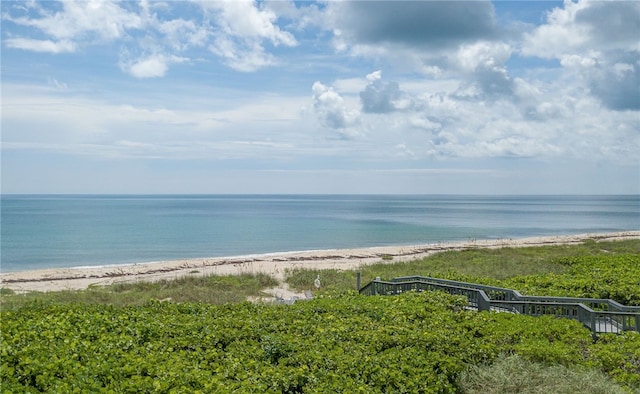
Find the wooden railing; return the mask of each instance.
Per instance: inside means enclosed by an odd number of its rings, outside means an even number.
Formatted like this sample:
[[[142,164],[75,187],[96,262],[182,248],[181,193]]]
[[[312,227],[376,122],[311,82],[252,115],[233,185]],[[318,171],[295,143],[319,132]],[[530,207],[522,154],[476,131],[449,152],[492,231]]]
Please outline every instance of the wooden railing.
[[[471,283],[419,276],[396,278],[390,281],[375,280],[370,282],[359,290],[360,294],[367,295],[393,295],[411,291],[444,291],[450,294],[466,296],[470,306],[480,311],[498,311],[522,314],[532,316],[551,315],[576,320],[595,333],[619,333],[625,331],[633,331],[640,332],[640,307],[626,306],[609,299],[600,299],[560,297],[523,296],[515,290]]]

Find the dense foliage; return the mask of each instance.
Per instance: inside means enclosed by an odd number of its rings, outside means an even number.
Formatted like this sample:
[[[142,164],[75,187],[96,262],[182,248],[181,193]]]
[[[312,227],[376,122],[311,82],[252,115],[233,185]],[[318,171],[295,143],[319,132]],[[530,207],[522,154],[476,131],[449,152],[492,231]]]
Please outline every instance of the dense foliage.
[[[196,303],[181,304],[154,302],[139,306],[121,307],[79,304],[47,305],[32,303],[18,310],[2,312],[1,376],[3,393],[31,391],[64,392],[289,392],[390,392],[455,392],[459,390],[459,378],[467,366],[493,362],[500,354],[515,354],[533,362],[589,367],[603,371],[631,388],[640,388],[640,335],[633,333],[616,336],[604,336],[594,344],[590,333],[574,321],[547,317],[536,318],[502,313],[479,313],[463,309],[464,299],[436,292],[424,292],[392,297],[365,297],[351,293],[334,297],[326,296],[288,306],[244,303],[219,306]]]
[[[616,255],[581,256],[559,259],[558,263],[568,268],[561,274],[542,274],[516,277],[500,282],[503,286],[517,289],[524,293],[533,295],[572,296],[576,297],[612,299],[626,305],[640,305],[640,255]]]
[[[235,277],[184,278],[174,281],[96,288],[87,291],[16,295],[4,291],[0,296],[0,389],[3,393],[40,392],[284,392],[396,392],[486,392],[487,383],[499,392],[522,390],[528,378],[532,391],[562,392],[562,383],[583,392],[618,392],[615,384],[630,392],[640,392],[640,334],[602,335],[594,341],[590,333],[574,321],[544,317],[535,318],[503,313],[479,313],[463,309],[464,299],[438,293],[412,293],[394,297],[366,297],[354,295],[355,272],[325,271],[290,271],[289,285],[308,290],[317,274],[321,274],[323,286],[314,299],[289,306],[237,303],[276,283],[266,275],[243,275]],[[406,263],[376,265],[362,268],[363,284],[377,276],[387,279],[407,275],[426,275],[514,288],[526,294],[611,298],[628,305],[640,305],[640,240],[613,242],[588,242],[580,245],[525,248],[481,249],[436,254],[429,258]]]

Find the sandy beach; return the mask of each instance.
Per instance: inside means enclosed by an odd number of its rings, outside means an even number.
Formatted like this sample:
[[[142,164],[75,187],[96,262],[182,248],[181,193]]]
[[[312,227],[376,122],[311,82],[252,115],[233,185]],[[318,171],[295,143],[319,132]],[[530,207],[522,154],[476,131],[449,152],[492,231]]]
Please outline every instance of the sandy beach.
[[[477,248],[523,247],[548,245],[577,244],[589,239],[600,241],[631,239],[640,239],[640,231],[624,231],[624,232],[524,238],[518,239],[476,240],[407,246],[395,246],[349,249],[320,250],[211,258],[202,258],[122,265],[91,267],[80,267],[0,273],[0,287],[11,289],[18,293],[32,291],[52,291],[85,289],[93,285],[108,285],[116,283],[142,281],[153,281],[197,275],[220,275],[262,272],[273,276],[282,281],[287,270],[300,268],[307,269],[355,269],[361,266],[384,261],[390,263],[406,261],[420,258],[444,251]],[[392,258],[383,260],[382,256],[391,256]]]

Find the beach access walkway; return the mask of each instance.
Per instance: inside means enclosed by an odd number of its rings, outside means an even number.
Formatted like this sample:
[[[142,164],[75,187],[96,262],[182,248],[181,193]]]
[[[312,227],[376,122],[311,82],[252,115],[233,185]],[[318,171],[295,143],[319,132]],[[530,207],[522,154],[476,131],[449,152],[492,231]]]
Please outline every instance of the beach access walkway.
[[[633,331],[640,332],[640,307],[623,305],[615,301],[607,299],[531,296],[523,296],[516,290],[484,285],[420,276],[407,276],[384,281],[377,278],[359,289],[360,294],[367,295],[394,295],[412,291],[444,291],[450,294],[466,296],[470,307],[479,311],[490,311],[505,312],[537,316],[548,315],[576,320],[581,323],[595,334],[606,333],[620,333],[624,331]]]

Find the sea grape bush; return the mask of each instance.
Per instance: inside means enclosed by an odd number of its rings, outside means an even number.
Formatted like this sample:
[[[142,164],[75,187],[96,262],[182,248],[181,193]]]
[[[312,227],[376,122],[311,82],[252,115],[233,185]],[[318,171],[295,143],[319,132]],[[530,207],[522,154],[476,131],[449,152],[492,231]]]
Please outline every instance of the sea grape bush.
[[[394,297],[360,297],[349,293],[286,306],[235,304],[216,306],[194,303],[172,304],[153,302],[140,307],[68,304],[55,306],[34,303],[20,309],[1,313],[0,375],[2,392],[229,392],[456,392],[459,376],[470,365],[490,363],[501,355],[515,354],[535,362],[595,368],[605,372],[631,390],[640,390],[640,334],[601,335],[595,343],[589,332],[573,321],[548,317],[535,318],[501,313],[478,313],[464,310],[464,299],[438,293],[425,292]],[[567,268],[560,274],[530,275],[501,280],[463,276],[452,270],[444,278],[484,283],[517,289],[525,294],[611,298],[628,305],[640,305],[640,256],[613,254],[564,258],[556,261]]]
[[[322,297],[288,306],[244,303],[218,306],[194,303],[179,304],[154,302],[142,306],[120,307],[80,304],[46,305],[34,303],[15,311],[1,311],[2,338],[0,374],[3,393],[34,391],[57,392],[137,392],[182,393],[207,392],[312,393],[343,392],[383,393],[421,392],[426,393],[452,393],[457,391],[459,375],[470,365],[493,362],[500,354],[515,354],[539,362],[586,366],[600,369],[631,388],[640,388],[640,337],[635,333],[604,337],[594,343],[590,332],[572,320],[469,311],[463,298],[437,292],[423,292],[391,297],[366,297],[351,293]]]
[[[611,299],[628,306],[640,306],[640,254],[589,255],[569,257],[556,259],[555,263],[567,267],[562,273],[553,273],[516,276],[501,280],[484,276],[465,275],[453,270],[437,276],[441,278],[472,283],[478,283],[517,290],[524,295],[570,297]]]
[[[565,296],[592,298],[612,299],[625,305],[640,306],[640,254],[624,254],[622,255],[602,255],[582,256],[558,259],[558,263],[567,267],[564,273],[558,274],[552,274],[521,276],[497,282],[501,286],[517,289],[524,294],[534,295]]]
[[[640,392],[640,334],[635,333],[632,335],[625,335],[621,336],[613,334],[602,335],[590,350],[593,356],[588,362],[604,370],[615,379],[621,382],[625,382],[631,387],[635,387],[636,392]]]

